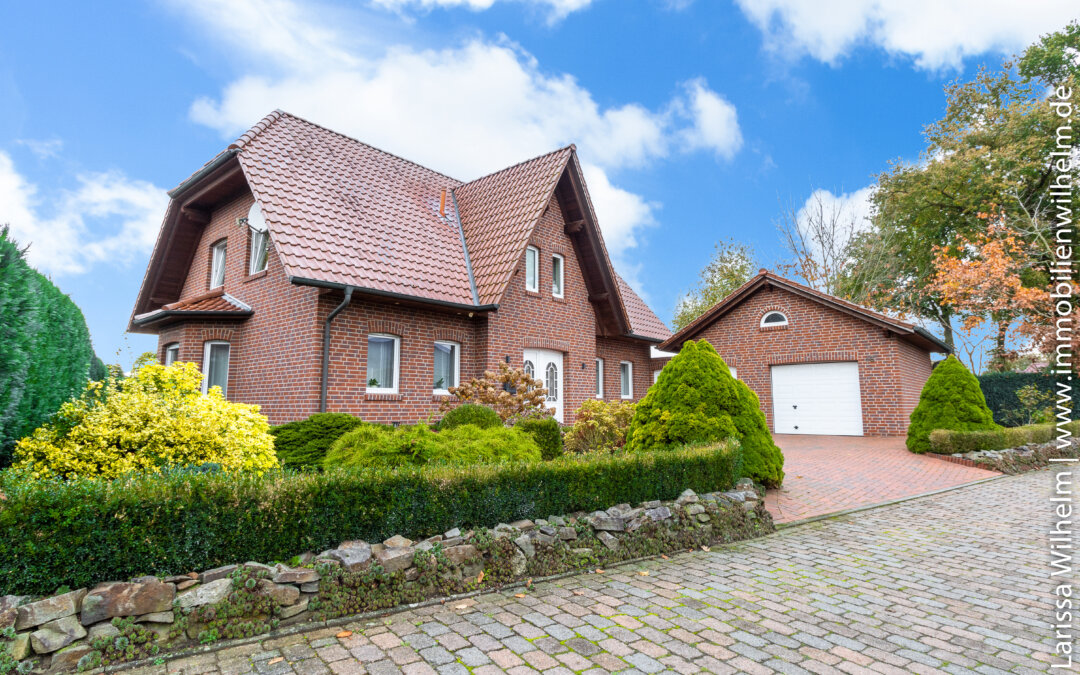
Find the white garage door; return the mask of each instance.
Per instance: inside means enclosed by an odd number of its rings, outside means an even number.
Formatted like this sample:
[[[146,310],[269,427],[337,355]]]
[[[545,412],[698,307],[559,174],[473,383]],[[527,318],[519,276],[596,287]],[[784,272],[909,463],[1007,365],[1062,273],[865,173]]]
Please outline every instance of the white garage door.
[[[854,362],[806,364],[772,366],[772,390],[775,433],[861,436],[863,432],[858,363]]]

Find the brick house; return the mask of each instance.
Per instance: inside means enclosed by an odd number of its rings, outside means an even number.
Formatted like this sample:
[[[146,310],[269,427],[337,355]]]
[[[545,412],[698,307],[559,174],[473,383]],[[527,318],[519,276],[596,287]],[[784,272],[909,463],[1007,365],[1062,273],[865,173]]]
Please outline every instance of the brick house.
[[[886,316],[762,270],[759,274],[663,343],[660,349],[677,351],[687,339],[705,339],[721,354],[735,376],[747,384],[758,396],[773,433],[893,436],[906,434],[910,414],[931,371],[931,352],[948,352],[947,346],[924,329]]]
[[[171,200],[131,317],[129,330],[158,334],[161,360],[199,363],[209,386],[221,386],[230,400],[259,404],[273,424],[303,418],[321,410],[349,412],[369,421],[411,423],[435,416],[450,387],[503,363],[524,367],[549,388],[549,403],[559,420],[571,423],[574,411],[587,398],[639,400],[662,364],[650,349],[671,335],[669,330],[612,268],[572,145],[467,183],[461,182],[278,110],[269,115],[170,193]]]

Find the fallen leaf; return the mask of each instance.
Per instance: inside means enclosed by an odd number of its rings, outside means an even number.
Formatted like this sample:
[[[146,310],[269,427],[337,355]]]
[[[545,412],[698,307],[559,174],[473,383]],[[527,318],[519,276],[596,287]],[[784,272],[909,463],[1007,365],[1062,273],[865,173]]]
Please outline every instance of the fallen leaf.
[[[702,545],[701,548],[702,551],[709,552],[710,550],[711,549],[707,546]]]
[[[468,608],[468,605],[463,603],[455,606],[455,609],[459,610],[463,610]]]
[[[598,568],[594,571],[598,574],[603,574],[605,570]]]
[[[524,598],[527,596],[523,593],[518,593],[513,596],[516,598]]]
[[[662,554],[661,557],[665,560],[669,560],[670,558],[666,555]]]
[[[574,590],[571,592],[575,595],[580,596],[584,595],[584,591],[580,590]]]
[[[275,657],[268,662],[268,665],[273,665],[280,662],[284,661],[284,657]]]
[[[349,637],[353,635],[353,632],[348,630],[344,630],[336,634],[337,639],[338,638],[345,638]]]
[[[477,584],[482,583],[484,578],[485,574],[483,570],[481,570],[478,575],[476,582]]]
[[[530,577],[526,582],[526,588],[531,588],[533,584],[533,581]]]
[[[642,570],[637,573],[641,576],[649,576],[649,572],[644,570]]]

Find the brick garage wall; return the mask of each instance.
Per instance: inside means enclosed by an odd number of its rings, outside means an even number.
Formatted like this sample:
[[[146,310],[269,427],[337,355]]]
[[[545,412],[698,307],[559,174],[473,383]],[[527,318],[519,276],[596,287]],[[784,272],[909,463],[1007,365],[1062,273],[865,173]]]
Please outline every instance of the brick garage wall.
[[[916,385],[920,389],[929,371],[929,354],[885,333],[880,327],[778,288],[765,286],[696,336],[707,339],[717,350],[729,365],[737,368],[739,378],[757,393],[771,428],[773,424],[770,365],[846,361],[857,361],[859,365],[864,435],[906,435],[910,405],[910,393]],[[789,320],[789,326],[761,329],[759,320],[768,311],[774,309],[784,312]],[[901,364],[901,344],[925,355],[917,358],[915,353],[909,353]],[[924,357],[926,369],[918,365]]]
[[[917,406],[921,392],[932,371],[932,362],[930,353],[902,340],[898,340],[897,345],[899,352],[899,376],[902,388],[901,407],[900,413],[903,417],[905,428],[910,418],[910,414]]]
[[[459,381],[466,381],[483,373],[484,317],[478,315],[470,319],[467,312],[443,311],[394,304],[386,301],[354,296],[353,302],[332,321],[327,410],[347,412],[370,422],[411,424],[441,417],[439,410],[441,402],[451,397],[433,395],[434,343],[437,339],[457,342],[461,348]],[[400,370],[397,394],[367,394],[367,338],[369,333],[393,334],[400,338]],[[324,295],[319,302],[319,325],[342,300],[344,294],[336,292]]]
[[[228,397],[232,401],[258,404],[273,424],[306,417],[317,411],[321,336],[316,318],[317,289],[290,284],[271,242],[266,272],[248,276],[250,245],[248,227],[236,224],[236,219],[246,216],[254,200],[251,194],[247,193],[216,209],[202,235],[180,298],[185,300],[205,294],[209,290],[210,246],[223,239],[227,240],[224,292],[254,307],[254,314],[243,321],[191,321],[166,327],[159,333],[158,358],[163,358],[165,345],[176,342],[180,345],[180,360],[202,365],[204,342],[221,338],[231,342]]]

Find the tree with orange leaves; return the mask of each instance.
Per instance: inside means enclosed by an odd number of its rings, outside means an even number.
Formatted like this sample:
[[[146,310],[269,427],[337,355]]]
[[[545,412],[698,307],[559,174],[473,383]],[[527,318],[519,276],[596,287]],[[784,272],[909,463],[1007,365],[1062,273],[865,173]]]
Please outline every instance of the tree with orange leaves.
[[[978,217],[989,222],[987,229],[972,236],[959,235],[953,245],[933,248],[933,272],[928,288],[940,295],[941,302],[954,310],[961,319],[961,330],[970,335],[988,323],[992,326],[994,344],[989,369],[998,370],[1006,367],[1011,355],[1006,346],[1012,337],[1033,337],[1044,322],[1041,316],[1049,305],[1049,293],[1043,284],[1029,285],[1024,283],[1042,275],[1032,275],[1038,263],[1038,251],[1021,234],[1005,225],[1003,214],[978,213]]]

